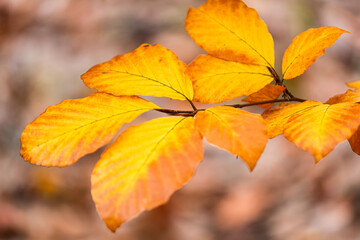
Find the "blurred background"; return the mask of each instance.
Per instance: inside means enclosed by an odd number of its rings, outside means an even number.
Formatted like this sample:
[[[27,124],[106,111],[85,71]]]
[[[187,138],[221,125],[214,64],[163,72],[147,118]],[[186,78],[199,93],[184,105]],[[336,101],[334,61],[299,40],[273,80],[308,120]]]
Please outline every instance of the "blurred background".
[[[311,155],[297,148],[281,136],[270,140],[254,171],[250,173],[244,163],[230,154],[206,143],[204,159],[193,178],[164,205],[152,211],[144,213],[125,224],[114,234],[107,229],[97,213],[90,194],[90,174],[103,149],[66,168],[48,168],[30,165],[19,156],[20,136],[25,126],[51,105],[58,103],[64,99],[83,97],[95,92],[84,86],[79,76],[94,65],[133,50],[142,43],[160,44],[171,49],[187,64],[203,51],[195,45],[184,29],[184,21],[188,7],[197,7],[206,1],[199,0],[21,0],[0,0],[0,239],[66,239],[191,240],[263,240],[360,239],[360,157],[352,152],[347,142],[342,143],[316,166]],[[274,38],[278,70],[281,65],[281,57],[294,36],[311,27],[335,26],[348,30],[352,34],[344,34],[304,75],[287,83],[291,91],[298,97],[323,101],[332,96],[346,91],[346,82],[360,79],[360,5],[358,0],[245,0],[248,5],[256,8],[267,24]],[[155,102],[166,108],[188,108],[187,104],[160,98]],[[135,124],[161,115],[149,112],[137,119]],[[257,107],[248,111],[259,112]]]

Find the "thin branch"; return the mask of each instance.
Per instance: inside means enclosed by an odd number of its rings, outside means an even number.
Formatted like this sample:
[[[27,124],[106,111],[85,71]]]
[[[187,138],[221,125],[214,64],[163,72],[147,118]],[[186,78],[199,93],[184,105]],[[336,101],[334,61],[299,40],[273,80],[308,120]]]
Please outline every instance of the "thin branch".
[[[264,101],[252,103],[243,104],[227,105],[225,106],[229,106],[237,108],[249,107],[250,106],[266,104],[271,103],[288,102],[293,101],[298,102],[302,102],[306,101],[305,99],[295,98],[297,97],[293,97],[289,99],[279,99]]]
[[[273,77],[276,83],[276,85],[278,85],[282,86],[282,82],[280,78],[275,69],[271,67],[267,67],[267,68]]]
[[[153,109],[156,111],[168,114],[168,115],[179,116],[193,116],[200,110],[188,111],[177,110],[167,109]],[[204,110],[203,108],[202,110]]]
[[[293,94],[292,94],[286,87],[285,92],[290,98],[290,99],[295,98]]]
[[[197,111],[197,109],[195,105],[194,104],[190,99],[186,98],[188,102],[189,102],[192,107],[194,111]]]
[[[297,102],[302,102],[306,101],[305,99],[295,98],[297,97],[293,97],[289,99],[277,99],[265,101],[258,102],[252,103],[239,104],[229,105],[224,105],[227,106],[238,108],[241,108],[258,105],[266,104],[271,103],[288,102],[292,101]],[[195,116],[198,111],[203,111],[207,109],[197,109],[193,111],[176,110],[168,109],[153,109],[159,112],[165,113],[169,115],[176,116]]]
[[[267,68],[273,77],[276,83],[276,85],[284,86],[285,88],[284,93],[283,91],[283,95],[284,99],[291,101],[291,99],[292,99],[296,98],[294,96],[283,84],[284,79],[280,79],[280,78],[275,69],[271,67],[267,67]]]

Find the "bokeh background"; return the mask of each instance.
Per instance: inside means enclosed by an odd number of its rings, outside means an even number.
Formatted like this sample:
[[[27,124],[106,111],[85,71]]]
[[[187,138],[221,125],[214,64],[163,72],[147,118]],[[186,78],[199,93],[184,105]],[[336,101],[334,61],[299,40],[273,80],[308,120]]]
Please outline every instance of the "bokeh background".
[[[342,143],[316,166],[311,155],[298,149],[281,136],[270,140],[254,171],[250,173],[242,161],[224,151],[205,143],[205,158],[192,180],[173,196],[167,204],[145,213],[125,224],[114,234],[107,229],[97,213],[90,194],[90,174],[103,149],[82,159],[72,166],[65,168],[46,168],[27,164],[19,155],[21,132],[27,124],[44,111],[47,106],[59,103],[63,99],[84,97],[94,92],[81,83],[80,75],[93,65],[109,60],[114,56],[131,51],[142,43],[161,44],[177,53],[180,59],[188,63],[203,51],[193,43],[184,28],[184,21],[188,8],[200,6],[205,1],[197,0],[0,0],[0,239],[66,239],[191,240],[264,240],[360,239],[360,157],[352,153],[347,142]],[[281,66],[281,56],[294,36],[310,27],[335,26],[348,30],[352,34],[345,34],[302,76],[287,83],[291,91],[299,97],[323,101],[336,94],[346,92],[346,82],[360,79],[360,5],[358,0],[245,0],[248,5],[256,8],[267,24],[274,38],[277,58],[277,67]],[[161,106],[171,108],[188,108],[187,104],[161,98],[156,100]],[[157,115],[150,113],[138,118],[135,123],[139,123]],[[259,112],[259,108],[249,108],[250,111]]]

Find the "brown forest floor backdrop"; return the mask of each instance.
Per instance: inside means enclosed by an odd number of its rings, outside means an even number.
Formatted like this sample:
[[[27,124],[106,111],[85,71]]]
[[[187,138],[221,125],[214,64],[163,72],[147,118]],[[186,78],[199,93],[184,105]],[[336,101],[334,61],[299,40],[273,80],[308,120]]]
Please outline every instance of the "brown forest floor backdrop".
[[[23,161],[19,155],[20,135],[25,126],[49,106],[67,98],[79,98],[94,92],[81,83],[80,75],[93,65],[108,60],[116,55],[131,51],[142,43],[159,43],[176,52],[181,60],[187,63],[203,52],[192,41],[184,29],[184,20],[189,6],[196,7],[205,2],[198,0],[0,0],[0,239],[66,239],[189,240],[263,240],[360,239],[360,157],[351,152],[347,142],[342,143],[329,155],[315,166],[311,155],[296,148],[281,136],[270,141],[254,172],[250,174],[243,162],[221,150],[206,144],[205,158],[192,180],[172,197],[168,204],[146,213],[124,225],[114,235],[107,229],[97,214],[90,195],[90,172],[102,151],[85,157],[73,166],[61,169],[33,166]],[[346,91],[345,82],[360,79],[360,0],[246,0],[248,4],[258,10],[274,37],[278,67],[281,63],[281,56],[293,37],[310,27],[335,26],[348,30],[353,34],[346,34],[300,78],[288,82],[290,89],[300,97],[323,101],[334,94]],[[163,106],[184,107],[182,103],[162,98],[156,101]],[[152,117],[151,112],[138,119],[137,123]]]

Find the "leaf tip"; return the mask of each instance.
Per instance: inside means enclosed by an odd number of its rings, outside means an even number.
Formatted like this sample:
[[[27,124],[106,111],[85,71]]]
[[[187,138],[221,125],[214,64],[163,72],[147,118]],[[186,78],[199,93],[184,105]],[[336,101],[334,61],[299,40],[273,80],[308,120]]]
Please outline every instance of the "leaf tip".
[[[111,218],[112,219],[104,219],[105,222],[108,229],[113,233],[115,233],[118,228],[123,224],[121,223],[117,223],[119,222],[115,219]]]
[[[350,88],[359,89],[360,87],[360,80],[355,80],[357,81],[346,82],[346,85]]]
[[[351,32],[343,29],[338,28],[340,29],[342,33],[346,33],[351,34]]]
[[[247,160],[243,162],[247,163],[246,164],[250,172],[254,172],[253,171],[257,163],[257,160],[253,161],[255,160],[249,160],[251,161]],[[236,157],[239,158],[239,156]]]
[[[322,157],[314,157],[315,163],[316,164],[317,164],[321,161],[319,160],[322,160]]]
[[[249,169],[250,172],[252,173],[256,165],[256,163],[254,164],[248,164],[247,162],[247,165]]]
[[[315,164],[317,164],[329,153],[323,153],[317,152],[319,153],[315,153],[313,154],[314,158]]]

